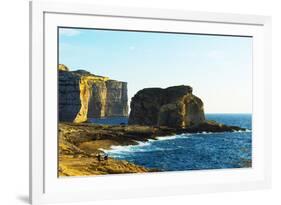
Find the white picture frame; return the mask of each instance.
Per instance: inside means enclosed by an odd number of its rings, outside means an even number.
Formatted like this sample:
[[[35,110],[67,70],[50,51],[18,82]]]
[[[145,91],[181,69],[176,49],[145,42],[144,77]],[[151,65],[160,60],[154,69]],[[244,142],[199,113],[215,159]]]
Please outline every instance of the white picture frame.
[[[30,134],[30,203],[39,204],[54,202],[68,202],[136,197],[171,195],[228,191],[235,191],[266,188],[271,187],[271,18],[266,16],[195,12],[180,10],[147,9],[100,6],[88,4],[81,4],[38,1],[31,1],[30,6]],[[249,169],[225,170],[215,170],[163,173],[135,174],[92,177],[73,177],[66,179],[57,179],[57,143],[57,119],[54,119],[54,113],[57,113],[56,88],[56,71],[48,68],[57,66],[57,43],[55,30],[58,26],[79,27],[98,27],[133,30],[174,31],[196,33],[204,33],[226,35],[240,35],[253,36],[255,40],[253,48],[253,114],[254,118],[253,135],[253,167]],[[79,185],[79,189],[75,188]]]

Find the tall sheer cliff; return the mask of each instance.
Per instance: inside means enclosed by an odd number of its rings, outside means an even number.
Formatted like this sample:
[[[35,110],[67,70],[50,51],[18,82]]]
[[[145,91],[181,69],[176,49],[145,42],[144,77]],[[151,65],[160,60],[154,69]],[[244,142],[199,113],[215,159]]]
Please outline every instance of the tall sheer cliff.
[[[65,121],[78,123],[87,121],[88,118],[113,117],[114,116],[128,116],[128,107],[127,103],[128,99],[127,94],[127,83],[109,79],[108,77],[98,76],[84,70],[70,71],[65,65],[59,65],[58,72],[58,79],[59,117],[59,121]]]

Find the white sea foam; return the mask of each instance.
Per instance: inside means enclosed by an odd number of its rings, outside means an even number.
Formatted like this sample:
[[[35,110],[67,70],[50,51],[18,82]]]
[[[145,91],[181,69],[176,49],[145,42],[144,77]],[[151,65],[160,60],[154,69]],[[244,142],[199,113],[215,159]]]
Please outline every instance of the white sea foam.
[[[160,141],[165,140],[172,140],[177,138],[179,136],[175,135],[173,136],[168,136],[156,137],[156,139]]]
[[[139,144],[135,145],[128,145],[124,146],[116,145],[112,145],[110,148],[110,150],[100,149],[106,153],[111,154],[116,156],[119,155],[125,154],[129,152],[142,152],[157,151],[161,151],[165,149],[155,146],[151,146],[153,142],[167,140],[171,140],[179,138],[188,138],[188,135],[190,134],[182,134],[180,135],[166,136],[160,137],[156,137],[156,139],[149,139],[149,140],[145,142],[141,141],[135,141]],[[166,148],[165,150],[167,150]]]
[[[104,151],[106,153],[111,154],[115,154],[113,155],[124,153],[135,151],[142,152],[142,151],[146,151],[146,148],[143,148],[150,145],[150,142],[147,142],[135,141],[139,144],[135,145],[129,145],[123,146],[119,145],[115,146],[117,145],[112,145],[110,148],[110,150],[101,150]]]
[[[182,134],[178,135],[168,136],[156,137],[156,139],[161,141],[166,140],[170,140],[184,138],[188,138],[189,136],[188,135],[190,134]]]
[[[150,144],[149,140],[148,142],[138,141],[134,141],[138,143],[137,145],[132,145],[135,146],[141,147],[150,145]]]
[[[248,129],[244,130],[245,131],[241,130],[235,131],[233,132],[239,132],[241,133],[246,132],[252,132],[252,130]]]
[[[109,150],[99,149],[107,153],[116,157],[121,157],[128,154],[130,152],[143,152],[160,151],[167,150],[167,148],[163,148],[156,146],[158,145],[153,143],[160,141],[171,140],[178,139],[182,139],[186,138],[195,137],[194,135],[200,135],[219,134],[226,134],[218,132],[220,133],[204,132],[200,132],[196,133],[185,133],[177,135],[156,137],[155,139],[147,139],[149,140],[144,142],[142,141],[135,141],[138,143],[135,145],[129,145],[123,146],[117,145],[112,145]],[[246,131],[234,131],[237,132],[250,132],[252,131],[247,129]],[[197,140],[201,136],[196,136]]]
[[[110,154],[114,154],[114,155],[118,153],[127,152],[129,152],[131,148],[132,145],[124,146],[114,146],[114,145],[110,147],[112,149],[108,150],[103,150],[105,153]]]

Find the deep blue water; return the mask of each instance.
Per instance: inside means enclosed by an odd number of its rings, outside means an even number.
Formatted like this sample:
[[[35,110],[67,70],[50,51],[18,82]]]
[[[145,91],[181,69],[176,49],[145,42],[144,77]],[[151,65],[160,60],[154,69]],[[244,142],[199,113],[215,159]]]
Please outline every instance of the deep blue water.
[[[113,146],[111,150],[106,151],[110,156],[118,159],[122,159],[150,168],[156,168],[165,171],[176,171],[189,170],[208,169],[231,168],[239,168],[245,166],[245,161],[250,161],[251,159],[252,134],[251,129],[251,114],[206,114],[207,119],[213,120],[228,125],[236,125],[242,127],[247,128],[247,131],[240,132],[208,133],[184,134],[167,137],[158,137],[158,140],[151,140],[148,142],[139,142],[139,145],[121,146]],[[105,124],[120,124],[120,122],[127,123],[127,118],[115,118],[113,119],[105,119],[98,123]]]

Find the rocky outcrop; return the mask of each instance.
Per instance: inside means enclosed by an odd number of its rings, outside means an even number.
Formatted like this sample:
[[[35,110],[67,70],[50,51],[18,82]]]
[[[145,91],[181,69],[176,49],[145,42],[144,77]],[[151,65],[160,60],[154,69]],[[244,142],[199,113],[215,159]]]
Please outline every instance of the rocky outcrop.
[[[188,86],[175,86],[173,87],[169,87],[165,89],[159,88],[150,88],[144,89],[140,91],[132,98],[131,105],[131,111],[129,117],[129,124],[146,125],[161,126],[174,127],[185,128],[199,125],[205,121],[204,111],[203,107],[203,103],[201,99],[192,94],[192,87]]]
[[[88,118],[93,118],[117,116],[128,116],[127,95],[127,83],[113,80],[111,80],[107,77],[100,76],[94,75],[87,71],[81,70],[74,71],[70,71],[67,67],[63,65],[59,65],[58,79],[59,83],[58,85],[59,95],[59,121],[63,121],[74,122],[78,123],[87,121]]]

